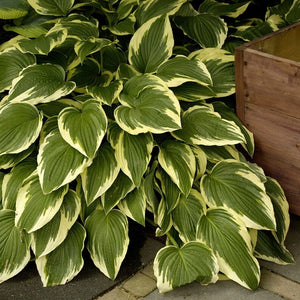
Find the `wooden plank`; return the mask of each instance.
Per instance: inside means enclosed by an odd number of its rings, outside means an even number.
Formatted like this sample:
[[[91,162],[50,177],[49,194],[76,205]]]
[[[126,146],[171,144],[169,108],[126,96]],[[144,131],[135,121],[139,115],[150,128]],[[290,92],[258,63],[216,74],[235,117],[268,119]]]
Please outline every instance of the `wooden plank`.
[[[280,59],[273,59],[265,55],[262,55],[251,49],[247,49],[244,54],[244,59],[246,63],[244,65],[243,74],[247,92],[244,101],[254,103],[264,107],[268,107],[286,114],[292,116],[300,118],[300,66],[294,65]]]
[[[278,112],[250,103],[246,103],[245,124],[249,130],[253,132],[257,150],[268,151],[265,149],[271,149],[270,155],[277,152],[281,154],[282,156],[281,160],[284,160],[295,167],[299,168],[299,178],[300,176],[300,119],[292,117],[286,116]]]
[[[267,176],[269,176],[275,179],[279,182],[283,189],[288,200],[291,212],[300,216],[300,207],[299,203],[300,199],[300,170],[282,160],[282,158],[279,153],[271,155],[269,155],[271,149],[268,150],[266,146],[264,151],[256,151],[253,161],[263,168]]]

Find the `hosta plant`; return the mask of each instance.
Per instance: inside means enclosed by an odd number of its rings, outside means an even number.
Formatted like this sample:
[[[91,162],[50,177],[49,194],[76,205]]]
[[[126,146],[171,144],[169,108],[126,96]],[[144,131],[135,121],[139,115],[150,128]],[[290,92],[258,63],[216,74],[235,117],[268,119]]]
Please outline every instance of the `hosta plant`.
[[[264,18],[255,16],[256,1],[120,0],[13,0],[0,2],[0,17],[2,21],[0,54],[0,169],[0,282],[7,280],[21,271],[32,258],[35,262],[44,286],[64,284],[78,274],[83,266],[82,250],[86,247],[96,267],[111,279],[115,280],[128,248],[129,218],[144,226],[147,222],[156,225],[156,236],[166,236],[166,245],[155,255],[154,268],[159,290],[164,292],[193,281],[208,284],[225,276],[250,289],[256,289],[261,275],[257,257],[282,264],[293,263],[293,258],[284,245],[289,224],[288,205],[283,192],[277,181],[266,176],[261,168],[247,160],[254,152],[253,136],[241,123],[232,110],[232,96],[235,91],[233,49],[244,42],[294,22],[299,18],[299,1],[271,1]]]

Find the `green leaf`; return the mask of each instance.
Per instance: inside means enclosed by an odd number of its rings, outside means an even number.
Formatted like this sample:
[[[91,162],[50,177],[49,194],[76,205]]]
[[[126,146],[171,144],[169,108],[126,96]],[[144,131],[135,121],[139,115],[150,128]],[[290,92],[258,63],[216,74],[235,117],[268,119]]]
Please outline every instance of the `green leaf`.
[[[84,247],[84,242],[86,234],[83,226],[78,223],[75,223],[68,233],[68,235],[64,241],[53,251],[45,256],[40,257],[36,259],[36,265],[44,287],[49,286],[53,286],[65,283],[72,280],[81,270],[84,263],[82,255],[82,251]]]
[[[276,222],[276,232],[272,232],[276,237],[280,243],[284,243],[288,230],[290,223],[289,209],[289,205],[285,196],[284,192],[278,182],[274,178],[267,177],[267,181],[264,183],[266,190],[267,194],[270,198],[272,202],[274,210]]]
[[[134,14],[130,14],[126,19],[124,19],[116,24],[113,25],[108,28],[113,34],[122,36],[125,35],[134,34],[135,32],[135,27],[136,19]]]
[[[135,13],[139,24],[143,24],[147,21],[155,17],[166,14],[168,15],[172,15],[176,13],[180,8],[183,3],[187,2],[187,0],[171,0],[165,1],[155,0],[151,0],[149,1],[145,1],[141,3]]]
[[[138,187],[131,192],[126,195],[125,198],[118,203],[118,208],[129,217],[140,224],[144,226],[145,226],[145,222],[146,202],[147,202],[145,193],[143,189],[143,187]]]
[[[1,0],[0,9],[0,19],[16,19],[20,18],[24,16],[28,13],[29,7],[29,6],[26,0]]]
[[[252,132],[251,132],[245,127],[237,116],[225,103],[221,102],[214,102],[213,104],[214,110],[220,114],[222,118],[227,119],[225,120],[233,121],[241,130],[241,131],[245,138],[246,142],[247,143],[243,144],[244,148],[246,149],[250,156],[254,156],[254,138]]]
[[[159,168],[156,173],[157,178],[160,180],[161,186],[162,191],[164,195],[167,208],[167,213],[170,213],[178,204],[181,192],[180,191],[180,190],[170,177],[163,169]]]
[[[300,1],[298,0],[294,0],[289,10],[286,14],[285,17],[289,24],[292,24],[300,20],[300,15],[299,10],[300,12]]]
[[[28,159],[23,161],[18,165],[13,168],[10,172],[4,176],[2,187],[3,197],[2,204],[3,202],[3,208],[8,209],[15,210],[16,203],[18,191],[23,186],[24,180],[28,178],[36,169],[37,165],[34,159]]]
[[[101,210],[96,210],[86,219],[85,225],[88,235],[88,239],[87,248],[96,267],[108,277],[114,280],[118,273],[122,262],[126,254],[129,242],[128,231],[128,222],[126,216],[118,210],[113,210],[106,214]]]
[[[80,199],[74,191],[69,190],[67,194],[63,197],[63,202],[59,210],[53,218],[46,225],[39,229],[33,232],[32,247],[34,253],[37,258],[46,255],[58,247],[64,240],[67,236],[70,229],[74,224],[79,216],[80,208]]]
[[[260,270],[258,262],[252,254],[252,249],[250,237],[244,223],[228,210],[224,208],[210,208],[205,215],[202,216],[198,224],[197,233],[197,239],[209,246],[214,252],[217,258],[220,269],[220,271],[232,280],[247,288],[255,290],[258,287],[260,275]]]
[[[261,230],[263,231],[258,231],[257,236],[257,240],[255,249],[254,253],[256,257],[279,264],[283,265],[296,263],[292,255],[291,254],[282,243],[278,243],[271,231],[267,231]]]
[[[185,243],[196,239],[196,228],[201,216],[206,213],[206,205],[204,200],[201,194],[196,190],[192,189],[190,193],[187,197],[183,195],[181,196],[178,204],[172,212],[172,216],[173,222],[175,228],[179,233],[180,237]]]
[[[25,53],[38,54],[46,55],[50,52],[56,47],[62,44],[65,40],[67,36],[67,30],[63,28],[59,28],[58,31],[54,26],[54,30],[50,29],[45,35],[42,35],[36,38],[31,40],[29,39],[23,39],[18,42],[17,47],[19,50]]]
[[[166,172],[172,180],[179,188],[184,195],[188,195],[191,189],[196,169],[196,164],[194,155],[190,147],[187,145],[178,141],[172,141],[170,140],[163,143],[160,147],[160,151],[158,157],[158,161],[161,166]]]
[[[26,54],[21,52],[17,49],[9,47],[0,53],[0,70],[1,68],[0,77],[0,92],[1,92],[10,88],[12,84],[13,79],[15,79],[23,69],[31,65],[35,64],[36,60],[34,56],[30,54]]]
[[[82,182],[82,186],[84,193],[87,205],[89,205],[95,200],[107,191],[111,186],[115,180],[119,172],[120,168],[115,158],[114,150],[108,143],[104,143],[99,149],[94,159],[92,164],[81,173]]]
[[[176,25],[182,29],[185,34],[198,43],[201,47],[206,48],[212,47],[221,48],[223,45],[227,36],[228,29],[226,24],[221,18],[216,15],[204,13],[201,13],[195,16],[176,16],[175,21]]]
[[[167,292],[175,288],[194,281],[197,280],[204,284],[213,283],[218,280],[218,266],[216,258],[209,247],[202,243],[194,241],[185,244],[180,248],[173,246],[174,245],[167,246],[159,250],[154,261],[154,273],[157,279],[157,287],[161,293]]]
[[[162,236],[169,232],[173,224],[172,218],[172,214],[167,212],[169,211],[167,209],[167,204],[164,198],[162,197],[158,206],[157,213],[156,222],[158,226],[158,227],[156,230],[156,236]]]
[[[164,62],[172,55],[172,51],[174,44],[174,42],[172,30],[168,16],[162,15],[149,20],[140,27],[134,34],[130,41],[128,51],[129,49],[128,58],[129,62],[133,65],[135,69],[141,73],[151,73],[156,71],[159,66]]]
[[[139,73],[130,65],[123,63],[121,63],[118,68],[117,72],[116,73],[116,78],[122,80],[127,80],[131,78],[132,77],[139,75]]]
[[[16,204],[16,214],[15,223],[17,227],[24,229],[29,233],[30,233],[39,229],[49,222],[53,218],[60,208],[63,201],[64,196],[68,190],[68,186],[63,187],[58,190],[46,195],[42,191],[38,176],[36,173],[33,173],[26,181],[23,185],[19,190],[17,195]]]
[[[136,134],[149,132],[156,133],[162,133],[172,131],[180,128],[180,107],[179,102],[173,93],[160,78],[153,75],[145,75],[134,77],[127,81],[121,94],[120,95],[120,101],[122,105],[115,109],[114,113],[116,121],[121,128],[131,134],[137,135]]]
[[[104,111],[99,102],[95,100],[88,100],[82,104],[82,108],[78,109],[74,107],[67,107],[61,111],[58,117],[58,125],[60,133],[64,140],[71,146],[87,157],[93,158],[101,143],[106,132],[107,124],[107,119]]]
[[[69,12],[72,7],[74,3],[74,0],[28,0],[28,3],[34,8],[37,13],[43,15],[64,16]]]
[[[96,99],[101,102],[107,105],[112,105],[115,100],[119,97],[119,95],[123,88],[123,82],[119,80],[115,80],[106,85],[102,85],[88,86],[87,89],[88,94],[89,94]]]
[[[121,169],[132,181],[136,186],[140,186],[143,175],[146,171],[151,158],[151,154],[153,147],[153,138],[151,133],[142,134],[136,135],[132,135],[122,130],[119,135],[117,142],[115,146],[115,156],[118,163]]]
[[[89,159],[84,156],[68,144],[61,136],[57,128],[49,133],[41,144],[37,158],[38,164],[38,168],[37,168],[41,184],[44,193],[49,193],[74,180],[79,174],[83,172],[90,162]]]
[[[176,138],[182,140],[190,144],[211,146],[214,145],[222,146],[223,145],[228,145],[237,144],[245,141],[240,129],[234,122],[223,119],[221,117],[218,113],[214,112],[213,109],[207,106],[197,106],[199,105],[191,107],[182,114],[182,129],[174,132],[171,134]]]
[[[167,61],[160,66],[157,71],[157,76],[166,82],[169,87],[175,87],[180,85],[186,82],[195,82],[204,85],[208,85],[212,83],[209,71],[207,69],[204,63],[197,59],[190,60],[190,59],[182,55],[179,55]]]
[[[234,146],[228,145],[230,146],[224,145],[226,146],[200,146],[201,149],[205,154],[208,160],[213,163],[218,163],[216,162],[222,161],[226,159],[231,159],[240,160],[239,152],[238,152]]]
[[[11,89],[8,96],[7,101],[12,102],[25,102],[33,104],[44,103],[53,101],[58,99],[67,95],[73,91],[75,87],[75,83],[71,81],[67,82],[64,81],[65,73],[64,69],[60,65],[46,64],[39,65],[33,65],[26,68],[22,70],[18,77],[13,80]]]
[[[12,154],[19,153],[27,149],[38,138],[42,125],[42,120],[43,116],[33,105],[26,103],[11,103],[6,105],[0,106],[0,154]]]
[[[234,93],[235,89],[234,56],[229,52],[225,50],[216,48],[206,48],[208,49],[203,49],[192,52],[189,56],[190,59],[198,59],[202,61],[206,66],[211,75],[212,81],[212,85],[208,87],[211,89],[214,94],[214,97],[225,97],[230,95]]]
[[[9,279],[17,274],[26,266],[30,259],[30,236],[25,232],[16,227],[14,222],[15,220],[15,212],[11,210],[2,209],[0,212],[0,283]]]
[[[207,158],[205,153],[202,149],[202,148],[195,146],[191,147],[191,148],[195,156],[196,162],[196,172],[195,181],[199,180],[205,173],[206,171],[207,162]]]
[[[132,182],[124,173],[120,171],[117,177],[113,183],[107,191],[103,194],[102,193],[101,199],[105,212],[108,213],[110,212],[112,208],[116,206],[121,200],[125,198],[125,196],[135,188],[135,186]]]
[[[245,12],[251,1],[244,1],[231,4],[223,2],[219,2],[215,0],[205,0],[199,7],[199,12],[202,13],[208,13],[219,16],[225,16],[233,18],[236,18]]]
[[[88,40],[80,40],[76,42],[74,48],[75,52],[80,59],[82,63],[86,57],[87,56],[94,53],[98,52],[103,48],[108,46],[112,44],[112,41],[109,40],[104,38],[97,38],[93,37]]]
[[[272,203],[270,199],[266,193],[264,185],[256,174],[251,170],[247,164],[234,160],[225,160],[216,164],[211,173],[203,176],[201,180],[201,193],[209,206],[223,206],[231,209],[238,213],[239,217],[243,220],[247,227],[258,229],[275,229],[276,225]]]
[[[30,147],[23,151],[19,153],[15,154],[6,154],[0,155],[0,169],[8,169],[12,168],[25,159],[35,150],[35,144],[32,144]]]

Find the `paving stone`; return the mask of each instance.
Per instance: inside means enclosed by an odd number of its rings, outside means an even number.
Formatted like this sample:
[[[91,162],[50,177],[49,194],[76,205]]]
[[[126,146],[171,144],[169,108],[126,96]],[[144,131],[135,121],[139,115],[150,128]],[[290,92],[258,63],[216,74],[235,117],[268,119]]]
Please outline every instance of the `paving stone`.
[[[155,281],[156,279],[156,278],[154,274],[153,266],[153,262],[152,262],[148,264],[145,268],[141,270],[141,274],[142,273],[154,279]]]
[[[159,241],[148,237],[145,242],[142,248],[139,253],[142,264],[146,265],[150,263],[155,257],[157,252],[163,247],[164,247],[164,244],[160,242]]]
[[[291,222],[290,227],[285,243],[287,249],[291,252],[294,257],[296,264],[286,265],[280,265],[270,262],[260,260],[260,265],[270,270],[296,282],[300,283],[300,267],[299,269],[300,261],[300,217],[295,215],[291,215]]]
[[[117,287],[115,288],[106,294],[97,298],[96,300],[136,300],[136,298],[134,296],[127,292],[123,290],[119,287]]]
[[[231,281],[219,281],[215,284],[211,284],[207,286],[203,286],[195,282],[178,288],[174,290],[164,294],[160,294],[157,289],[144,298],[144,300],[181,300],[185,299],[192,300],[226,300],[224,299],[237,300],[282,300],[283,298],[266,290],[260,288],[255,291],[251,291],[242,287],[236,283]]]
[[[139,272],[131,278],[126,281],[125,282],[122,287],[126,290],[130,292],[132,294],[139,297],[143,297],[147,295],[156,289],[156,281],[149,277]]]
[[[287,279],[282,276],[267,270],[263,269],[261,278],[260,287],[261,287],[266,290],[270,291],[274,293],[282,296],[285,298],[294,300],[298,300],[300,296],[300,284],[293,281]]]

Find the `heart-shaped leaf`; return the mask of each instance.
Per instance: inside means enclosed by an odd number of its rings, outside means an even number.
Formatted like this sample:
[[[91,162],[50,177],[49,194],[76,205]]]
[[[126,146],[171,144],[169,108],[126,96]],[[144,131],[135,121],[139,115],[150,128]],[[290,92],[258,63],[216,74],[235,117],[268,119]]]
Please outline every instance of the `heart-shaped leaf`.
[[[45,15],[61,16],[65,16],[72,7],[74,3],[74,0],[28,0],[28,2],[35,10],[38,14]]]
[[[82,109],[80,110],[74,107],[67,107],[61,111],[58,117],[58,124],[61,135],[66,142],[81,153],[89,158],[93,158],[101,143],[106,132],[107,124],[107,119],[104,111],[98,101],[94,100],[88,100],[82,104]]]
[[[128,231],[128,221],[125,215],[118,210],[112,210],[106,215],[103,210],[96,209],[86,220],[85,225],[88,235],[88,239],[87,248],[96,267],[108,277],[112,279],[115,279],[119,271],[122,262],[126,254],[129,242]]]
[[[270,199],[266,193],[264,185],[256,174],[251,170],[247,164],[234,160],[223,160],[216,164],[211,173],[203,176],[201,180],[201,192],[206,201],[209,206],[224,206],[235,211],[245,223],[249,227],[257,229],[276,229],[276,223],[272,203]]]
[[[161,249],[157,254],[154,261],[154,273],[157,279],[157,287],[161,293],[167,292],[175,288],[194,281],[197,280],[204,284],[213,283],[217,281],[218,266],[216,258],[209,247],[202,243],[194,241],[185,244],[180,248],[173,246],[167,246]]]
[[[121,94],[120,95],[120,101],[122,105],[117,108],[114,113],[116,121],[121,128],[131,134],[137,135],[136,134],[149,132],[158,133],[162,133],[175,130],[181,127],[180,114],[180,108],[178,100],[173,93],[160,78],[153,75],[143,75],[134,77],[127,81]]]
[[[38,137],[41,130],[42,124],[42,120],[43,116],[33,105],[26,103],[11,103],[0,107],[0,154],[8,154],[19,153],[27,149]]]

